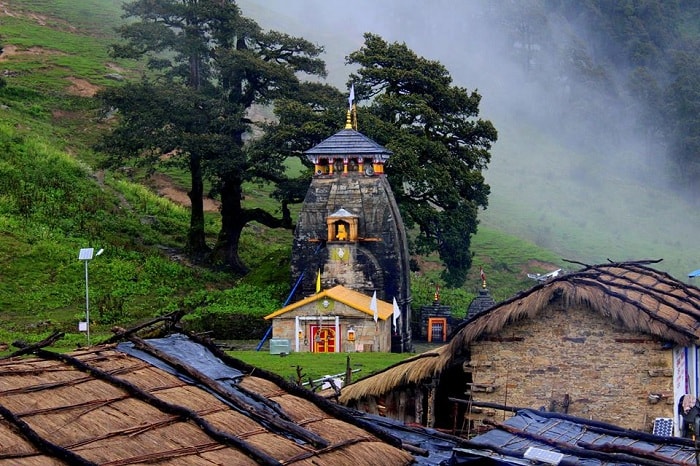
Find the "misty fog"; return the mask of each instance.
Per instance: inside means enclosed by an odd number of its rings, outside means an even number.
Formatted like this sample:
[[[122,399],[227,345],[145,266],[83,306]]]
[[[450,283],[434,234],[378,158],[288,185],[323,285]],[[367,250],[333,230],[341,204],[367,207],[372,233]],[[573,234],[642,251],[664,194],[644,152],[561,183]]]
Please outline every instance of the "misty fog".
[[[346,3],[336,0],[240,0],[243,14],[255,19],[264,29],[274,29],[305,38],[327,49],[323,57],[329,69],[328,82],[343,90],[351,69],[343,64],[346,56],[363,45],[363,32],[374,32],[391,42],[403,42],[420,56],[441,62],[450,72],[455,84],[482,94],[480,118],[492,120],[499,134],[485,178],[492,188],[488,209],[480,214],[481,224],[508,232],[555,251],[559,256],[592,264],[612,260],[665,259],[654,267],[683,279],[700,265],[700,257],[696,257],[694,237],[700,226],[691,202],[679,198],[661,146],[655,145],[652,130],[639,125],[635,101],[626,95],[622,77],[609,73],[603,85],[591,79],[597,69],[592,65],[590,77],[573,71],[571,60],[585,60],[588,40],[596,31],[577,30],[555,17],[530,16],[514,2],[441,0],[437,1],[361,0]]]

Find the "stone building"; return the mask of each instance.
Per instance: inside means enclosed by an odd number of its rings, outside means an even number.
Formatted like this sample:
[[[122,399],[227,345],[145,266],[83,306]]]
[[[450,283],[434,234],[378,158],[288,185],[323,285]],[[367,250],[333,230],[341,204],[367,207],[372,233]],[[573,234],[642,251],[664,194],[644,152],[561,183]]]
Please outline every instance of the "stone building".
[[[489,308],[461,324],[448,344],[399,364],[380,374],[363,379],[343,388],[340,401],[352,407],[376,413],[379,405],[386,416],[430,426],[477,432],[487,421],[509,416],[516,407],[568,414],[615,424],[625,428],[651,432],[655,419],[671,419],[678,434],[678,403],[684,394],[698,395],[698,339],[700,335],[700,290],[653,269],[644,261],[587,266],[580,271],[558,277]]]
[[[271,320],[273,341],[278,339],[290,342],[290,351],[323,353],[334,352],[389,352],[391,345],[392,326],[394,322],[392,304],[374,298],[353,290],[337,285],[289,305],[265,317],[266,320]]]
[[[376,293],[379,300],[392,303],[395,298],[401,313],[399,328],[393,339],[392,352],[403,352],[411,349],[409,258],[406,234],[399,209],[384,171],[384,165],[392,152],[353,129],[349,118],[345,128],[307,151],[305,155],[314,165],[314,175],[301,210],[294,235],[291,264],[292,278],[295,291],[294,300],[304,299],[315,292],[317,274],[320,273],[321,289],[327,289],[339,285],[369,296]]]

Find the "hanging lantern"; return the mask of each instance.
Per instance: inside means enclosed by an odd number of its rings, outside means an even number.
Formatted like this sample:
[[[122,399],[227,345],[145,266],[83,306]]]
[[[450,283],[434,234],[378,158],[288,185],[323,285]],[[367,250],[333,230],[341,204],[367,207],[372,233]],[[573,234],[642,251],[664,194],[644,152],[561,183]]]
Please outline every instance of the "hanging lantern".
[[[354,342],[355,340],[356,334],[355,330],[353,326],[349,326],[347,333],[347,340],[351,342]]]

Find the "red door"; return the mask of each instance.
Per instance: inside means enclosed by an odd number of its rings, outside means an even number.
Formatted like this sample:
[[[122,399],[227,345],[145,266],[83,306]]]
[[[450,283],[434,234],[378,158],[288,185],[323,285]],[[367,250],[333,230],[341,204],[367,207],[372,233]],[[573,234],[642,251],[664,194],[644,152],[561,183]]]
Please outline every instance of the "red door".
[[[336,335],[334,327],[327,327],[315,325],[311,325],[311,329],[313,345],[313,352],[326,353],[335,352],[336,344]]]
[[[444,342],[446,339],[447,322],[446,318],[428,318],[428,342],[440,341]]]

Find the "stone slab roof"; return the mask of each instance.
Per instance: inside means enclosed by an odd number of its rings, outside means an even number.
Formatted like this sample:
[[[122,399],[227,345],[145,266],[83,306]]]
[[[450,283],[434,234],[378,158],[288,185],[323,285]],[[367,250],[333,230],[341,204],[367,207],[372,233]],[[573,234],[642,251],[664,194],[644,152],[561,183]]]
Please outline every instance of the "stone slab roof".
[[[574,417],[558,413],[540,412],[524,409],[505,422],[490,420],[488,424],[491,430],[472,439],[467,447],[454,452],[451,464],[485,464],[512,465],[533,464],[523,459],[541,458],[543,464],[606,466],[617,465],[696,464],[694,445],[690,439],[661,436],[621,428],[614,425]],[[548,457],[551,461],[543,461]]]
[[[352,129],[343,129],[318,144],[312,148],[304,152],[305,155],[317,157],[320,156],[337,156],[358,155],[379,156],[383,160],[388,159],[392,152],[364,135]]]

